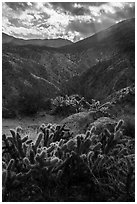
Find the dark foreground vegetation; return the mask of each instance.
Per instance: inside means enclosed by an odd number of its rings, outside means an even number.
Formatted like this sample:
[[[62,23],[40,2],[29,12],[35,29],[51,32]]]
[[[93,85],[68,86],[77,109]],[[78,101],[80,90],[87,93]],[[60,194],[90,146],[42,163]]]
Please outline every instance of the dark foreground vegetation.
[[[35,141],[30,140],[27,135],[23,135],[21,128],[16,128],[16,130],[10,130],[11,136],[7,137],[6,134],[2,136],[3,145],[2,164],[3,169],[2,176],[2,199],[6,202],[19,202],[54,201],[96,201],[100,202],[113,201],[124,201],[129,202],[135,200],[135,168],[134,163],[135,151],[134,153],[135,138],[129,134],[124,134],[125,125],[123,120],[119,120],[116,124],[111,125],[110,129],[104,128],[100,133],[96,134],[96,127],[93,126],[83,134],[74,135],[65,125],[48,124],[48,125],[43,124],[40,126],[38,135]]]

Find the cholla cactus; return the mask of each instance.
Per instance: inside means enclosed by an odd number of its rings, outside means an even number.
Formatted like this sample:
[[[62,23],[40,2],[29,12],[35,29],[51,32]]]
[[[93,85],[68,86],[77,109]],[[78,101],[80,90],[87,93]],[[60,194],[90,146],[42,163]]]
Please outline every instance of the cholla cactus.
[[[23,157],[23,161],[26,165],[28,169],[33,169],[37,167],[38,166],[35,162],[35,164],[31,164],[29,158],[25,157],[24,159]],[[19,175],[18,176],[19,178]]]
[[[104,133],[107,138],[111,138],[111,134],[109,130],[105,128],[104,131]]]
[[[60,139],[59,144],[60,148],[63,144],[64,142],[64,139]]]
[[[90,130],[91,134],[95,132],[96,131],[96,127],[94,126],[92,126]]]
[[[20,157],[23,157],[21,158],[25,157],[25,152],[24,154],[23,147],[21,137],[18,132],[17,134],[17,145],[18,151],[20,155]]]
[[[115,127],[115,132],[117,132],[121,127],[124,123],[124,121],[123,120],[119,120],[119,121]]]
[[[101,142],[98,142],[93,148],[93,150],[94,152],[100,150],[102,145]]]
[[[91,131],[88,130],[86,133],[86,135],[85,139],[90,137],[91,135]]]
[[[35,154],[33,150],[31,149],[30,148],[29,157],[30,163],[33,164],[35,163],[35,159],[33,158],[35,158]]]
[[[134,156],[134,143],[133,139],[123,135],[121,128],[123,122],[119,122],[115,128],[110,133],[109,129],[105,129],[98,135],[95,130],[94,126],[84,134],[80,134],[73,137],[69,130],[64,127],[66,126],[48,124],[47,127],[44,123],[40,129],[41,131],[38,135],[34,143],[28,136],[21,137],[19,133],[14,130],[11,130],[12,137],[6,137],[6,135],[2,135],[3,143],[3,190],[4,200],[6,201],[10,200],[10,196],[18,187],[21,192],[24,185],[27,193],[34,192],[35,187],[38,190],[40,195],[55,195],[54,192],[58,193],[60,190],[60,186],[64,191],[64,186],[75,186],[80,185],[81,189],[83,185],[87,190],[92,183],[92,188],[97,189],[96,193],[99,198],[103,197],[106,202],[110,199],[111,194],[117,193],[116,198],[121,194],[121,190],[127,194],[129,200],[133,195],[134,175],[134,164],[131,160]],[[80,180],[82,180],[82,185],[81,187]],[[37,191],[36,195],[38,195]]]
[[[5,171],[2,171],[2,187],[4,188],[6,185],[8,173],[7,170],[3,170]]]
[[[112,147],[113,149],[121,138],[123,134],[121,130],[122,129],[120,129],[124,122],[123,120],[120,120],[117,125],[116,125],[113,133],[109,133],[111,132],[107,129],[104,129],[104,135],[102,139],[103,146],[102,146],[104,149],[104,153],[107,154],[112,150]]]
[[[26,136],[22,138],[21,141],[23,143],[24,143],[28,140],[28,136]]]
[[[49,165],[52,166],[56,165],[60,160],[58,157],[54,157],[52,158],[51,159]]]
[[[49,128],[53,127],[52,126],[51,122],[50,124],[49,122],[46,127]]]
[[[16,135],[16,131],[11,129],[10,130],[11,134],[13,138],[14,143],[17,147]]]
[[[57,179],[60,180],[63,173],[64,172],[60,169],[57,173]]]
[[[55,149],[56,145],[55,143],[49,145],[51,146],[47,148],[47,153],[49,154],[50,153]]]
[[[34,145],[34,149],[36,150],[40,143],[43,137],[43,133],[39,133]]]
[[[48,146],[48,142],[50,133],[49,134],[49,129],[44,129],[44,145],[45,147]]]
[[[16,131],[17,133],[21,133],[23,130],[21,126],[17,126],[19,127],[16,127]]]
[[[7,167],[7,171],[12,171],[14,169],[15,161],[14,159],[11,159],[8,164]]]
[[[73,150],[75,149],[76,145],[76,141],[74,139],[70,139],[66,144],[67,145],[67,149],[72,151]]]
[[[6,192],[6,186],[7,182],[8,174],[7,170],[3,170],[5,171],[2,171],[2,196],[4,199]]]
[[[42,125],[38,128],[43,131],[46,129],[46,125],[43,123],[44,124],[40,124]]]

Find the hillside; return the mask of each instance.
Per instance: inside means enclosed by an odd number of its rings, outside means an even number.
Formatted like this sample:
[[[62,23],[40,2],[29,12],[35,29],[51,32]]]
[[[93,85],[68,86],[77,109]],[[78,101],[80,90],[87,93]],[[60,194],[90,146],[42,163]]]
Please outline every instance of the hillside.
[[[16,38],[12,36],[8,35],[4,33],[2,33],[2,44],[12,43],[10,44],[14,45],[18,45],[22,46],[27,45],[45,46],[50,47],[58,47],[65,46],[71,44],[72,44],[72,42],[66,39],[60,39],[62,38],[54,39],[37,39],[25,40],[20,38]]]
[[[114,58],[110,60],[101,62],[102,63],[98,63],[94,66],[80,75],[81,76],[76,76],[72,78],[67,82],[63,88],[63,91],[67,94],[74,94],[76,93],[84,96],[89,102],[93,97],[97,100],[103,100],[108,96],[114,92],[119,90],[132,84],[135,82],[135,69],[133,61],[128,55],[124,57],[124,58],[118,55]]]
[[[93,98],[100,100],[104,99],[109,95],[116,91],[128,86],[133,83],[134,83],[135,79],[135,24],[134,18],[130,20],[124,21],[109,28],[91,37],[67,47],[63,47],[64,51],[68,52],[72,52],[77,50],[77,55],[73,55],[77,57],[78,63],[78,67],[83,67],[84,72],[78,76],[75,76],[68,81],[63,87],[65,93],[69,94],[76,93],[83,95],[89,100]],[[83,47],[83,52],[80,51]]]
[[[95,65],[99,62],[108,60],[114,58],[114,56],[119,54],[119,55],[124,57],[125,59],[125,54],[132,55],[132,57],[134,56],[135,42],[135,20],[134,18],[132,19],[126,20],[112,26],[105,30],[99,32],[90,37],[75,43],[71,45],[65,46],[59,49],[64,53],[66,53],[66,56],[72,60],[77,62],[78,66],[80,70],[85,70],[90,68]]]
[[[120,47],[121,44],[124,44],[120,40],[125,41],[126,39],[130,40],[134,37],[135,33],[134,34],[135,28],[135,20],[133,17],[132,19],[128,19],[118,23],[110,27],[95,34],[90,37],[86,38],[85,39],[72,44],[68,46],[65,46],[61,49],[65,52],[81,52],[85,50],[91,49],[104,48],[110,46],[109,42],[111,41],[111,46],[117,45],[117,47]],[[129,33],[130,31],[130,35]],[[133,40],[132,42],[134,42]],[[118,44],[120,43],[120,45]],[[119,40],[119,43],[118,42]]]
[[[46,72],[43,67],[43,66],[37,64],[37,63],[14,57],[13,55],[9,55],[3,54],[3,58],[2,65],[3,69],[2,74],[2,87],[3,107],[9,108],[10,110],[19,112],[18,111],[23,109],[26,113],[27,111],[31,113],[33,113],[33,109],[37,108],[37,106],[42,106],[42,102],[48,98],[50,98],[56,96],[59,92],[59,88],[58,88],[52,83],[47,80],[47,77]],[[47,89],[48,91],[45,90]]]
[[[32,95],[41,96],[46,100],[59,94],[66,94],[70,95],[75,93],[85,97],[89,101],[93,98],[99,100],[103,100],[112,93],[130,85],[135,82],[135,69],[134,71],[135,63],[135,19],[130,19],[117,24],[90,37],[76,43],[61,47],[52,47],[42,46],[39,44],[28,44],[12,43],[15,42],[22,42],[22,40],[13,38],[12,36],[3,35],[3,47],[2,45],[3,63],[3,106],[10,107],[9,103],[11,102],[11,95],[18,96],[22,95],[22,90],[26,93],[29,91]]]

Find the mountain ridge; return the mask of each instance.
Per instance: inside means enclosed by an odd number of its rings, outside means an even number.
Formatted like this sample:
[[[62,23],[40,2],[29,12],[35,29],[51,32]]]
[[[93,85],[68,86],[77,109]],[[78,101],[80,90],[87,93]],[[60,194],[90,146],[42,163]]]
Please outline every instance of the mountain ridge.
[[[40,46],[55,47],[59,47],[67,45],[73,43],[69,40],[61,38],[51,39],[30,39],[16,38],[5,33],[2,33],[2,44],[10,43],[14,45],[21,45],[19,46],[28,45],[36,45]]]

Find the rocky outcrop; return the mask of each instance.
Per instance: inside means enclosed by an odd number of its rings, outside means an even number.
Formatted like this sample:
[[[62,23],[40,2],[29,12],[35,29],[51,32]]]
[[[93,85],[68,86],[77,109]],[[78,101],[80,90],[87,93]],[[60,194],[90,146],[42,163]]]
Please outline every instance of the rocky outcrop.
[[[99,118],[104,116],[108,116],[103,112],[99,111],[91,111],[87,112],[82,112],[74,114],[68,117],[61,121],[61,125],[62,124],[69,128],[74,134],[74,135],[78,134],[85,133],[88,128],[90,124],[97,120]]]

